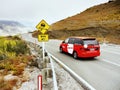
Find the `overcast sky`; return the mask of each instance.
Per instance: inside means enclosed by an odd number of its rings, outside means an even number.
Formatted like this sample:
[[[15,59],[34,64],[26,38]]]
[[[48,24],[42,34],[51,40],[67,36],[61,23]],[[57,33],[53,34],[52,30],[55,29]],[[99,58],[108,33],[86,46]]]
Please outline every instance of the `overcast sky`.
[[[99,4],[108,2],[108,0],[0,0],[0,20],[11,20],[18,21],[24,23],[31,24],[33,26],[37,24],[43,19],[49,24],[51,24],[57,21],[61,20],[70,16],[76,15],[77,14],[85,10],[90,7],[95,5],[99,5]]]

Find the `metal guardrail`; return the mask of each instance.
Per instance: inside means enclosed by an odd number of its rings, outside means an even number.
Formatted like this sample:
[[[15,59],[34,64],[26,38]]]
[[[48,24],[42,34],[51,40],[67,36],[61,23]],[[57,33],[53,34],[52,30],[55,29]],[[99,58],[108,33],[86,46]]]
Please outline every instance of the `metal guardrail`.
[[[51,59],[51,57],[58,63],[63,66],[63,68],[69,72],[74,78],[74,80],[75,78],[77,82],[78,81],[85,90],[97,90],[89,84],[89,83],[79,76],[73,71],[63,63],[51,54],[49,52],[49,56]],[[55,90],[56,90],[56,89],[55,88]]]

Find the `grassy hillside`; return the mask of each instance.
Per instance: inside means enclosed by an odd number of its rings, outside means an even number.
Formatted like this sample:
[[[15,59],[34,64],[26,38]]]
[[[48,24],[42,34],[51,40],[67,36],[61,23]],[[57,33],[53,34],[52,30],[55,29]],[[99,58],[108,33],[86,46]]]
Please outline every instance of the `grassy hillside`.
[[[111,2],[103,4],[89,8],[83,12],[74,16],[66,18],[67,19],[62,20],[51,25],[50,31],[51,30],[78,30],[91,27],[101,27],[107,29],[115,29],[120,30],[120,2],[116,1],[117,2]]]
[[[120,0],[118,0],[114,2],[110,2],[99,5],[89,8],[81,13],[78,14],[71,17],[69,17],[60,21],[56,22],[52,24],[49,30],[49,37],[52,38],[63,39],[70,36],[92,36],[97,37],[100,41],[104,41],[104,40],[111,43],[120,44]],[[36,31],[33,35],[33,36],[37,36],[37,32]]]

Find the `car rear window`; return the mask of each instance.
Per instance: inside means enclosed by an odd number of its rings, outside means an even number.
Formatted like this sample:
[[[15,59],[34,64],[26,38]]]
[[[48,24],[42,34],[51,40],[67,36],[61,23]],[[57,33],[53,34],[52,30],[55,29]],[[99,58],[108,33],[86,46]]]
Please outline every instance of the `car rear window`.
[[[90,45],[97,45],[98,43],[98,41],[94,39],[84,39],[83,42],[85,46],[85,44]]]
[[[83,41],[80,39],[75,39],[74,42],[74,44],[83,44]]]

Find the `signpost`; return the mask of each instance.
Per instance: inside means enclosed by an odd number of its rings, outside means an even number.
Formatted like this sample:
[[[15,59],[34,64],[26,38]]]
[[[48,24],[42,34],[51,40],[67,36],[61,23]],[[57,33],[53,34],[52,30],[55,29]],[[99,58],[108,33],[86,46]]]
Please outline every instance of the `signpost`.
[[[45,33],[48,31],[49,27],[48,23],[44,20],[41,20],[36,27],[38,30],[38,31],[42,33],[43,34],[38,35],[38,41],[43,43],[43,60],[44,58],[44,52],[45,46],[44,42],[47,42],[48,40],[48,34]]]
[[[43,61],[44,59],[45,54],[44,56],[45,45],[44,42],[47,42],[49,38],[48,39],[48,34],[46,34],[49,28],[49,26],[45,20],[41,20],[36,27],[37,28],[39,32],[40,32],[42,33],[38,35],[38,41],[41,42],[42,42],[43,46],[42,44],[43,52]],[[38,77],[38,90],[42,90],[42,76],[40,74]]]

